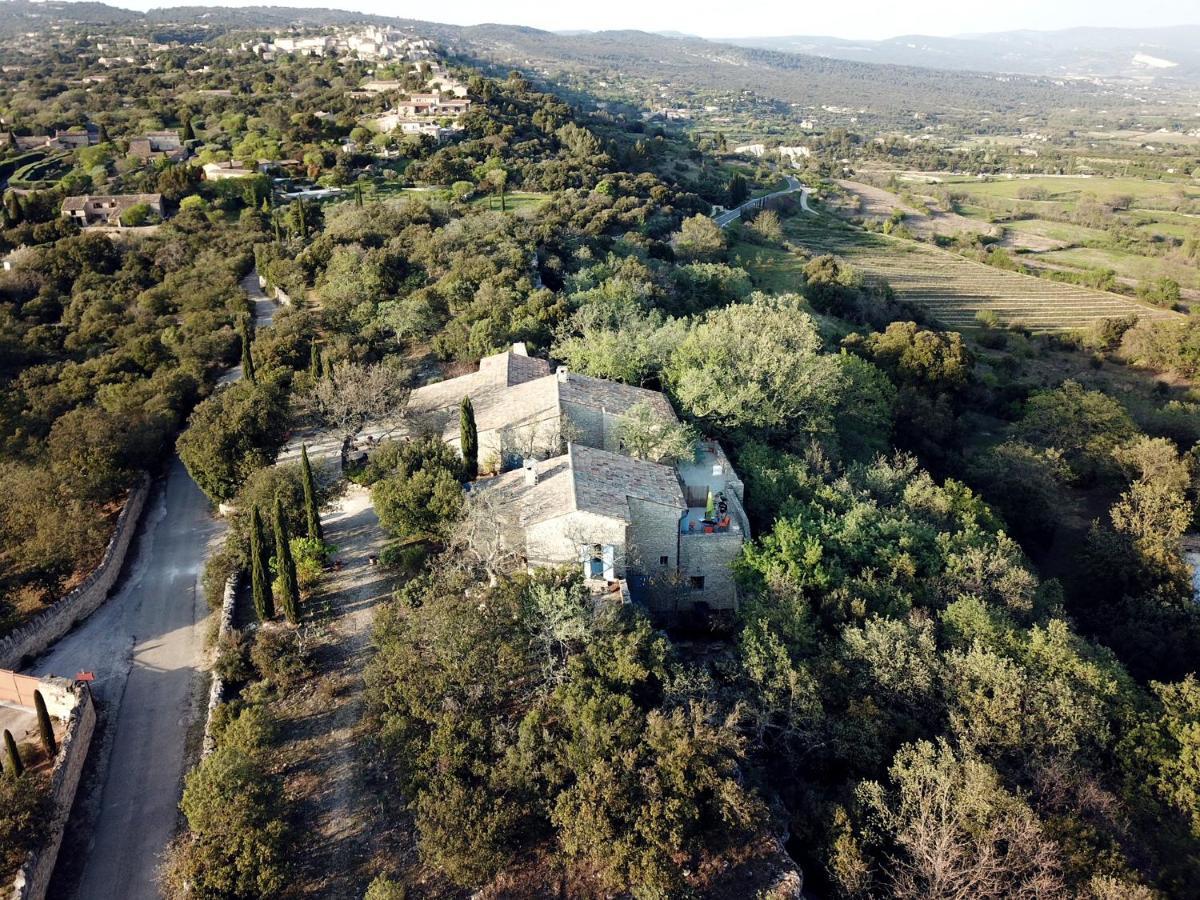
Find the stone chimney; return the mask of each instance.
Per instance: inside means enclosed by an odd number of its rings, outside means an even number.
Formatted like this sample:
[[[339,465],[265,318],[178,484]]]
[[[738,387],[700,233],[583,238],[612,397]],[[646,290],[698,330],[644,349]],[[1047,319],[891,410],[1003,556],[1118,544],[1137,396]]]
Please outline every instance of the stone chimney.
[[[559,366],[556,370],[556,374],[559,382],[564,383],[568,381],[569,369],[565,366]]]
[[[539,480],[539,474],[536,460],[530,459],[523,460],[523,468],[526,486],[533,486],[537,484]]]

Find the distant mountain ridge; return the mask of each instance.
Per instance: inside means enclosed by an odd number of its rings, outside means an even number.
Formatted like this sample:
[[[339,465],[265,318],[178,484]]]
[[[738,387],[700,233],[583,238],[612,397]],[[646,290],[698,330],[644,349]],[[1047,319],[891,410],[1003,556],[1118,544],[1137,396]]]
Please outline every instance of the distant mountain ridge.
[[[632,30],[558,34],[525,26],[486,24],[465,27],[320,8],[171,6],[140,14],[94,2],[0,0],[0,36],[62,24],[206,25],[219,30],[268,30],[295,25],[317,27],[363,23],[384,23],[413,28],[442,43],[468,61],[521,70],[544,78],[571,73],[601,81],[633,76],[641,79],[649,97],[662,97],[665,86],[683,95],[701,92],[746,93],[804,108],[831,107],[848,116],[861,112],[897,126],[924,115],[980,117],[993,114],[1045,117],[1046,111],[1065,106],[1103,108],[1112,101],[1103,91],[1086,84],[1066,84],[1041,75],[1003,76],[986,72],[979,45],[968,38],[941,39],[945,47],[963,45],[975,48],[968,67],[965,50],[909,53],[906,61],[845,59],[827,51],[829,39],[781,38],[782,42],[815,42],[812,47],[780,49],[716,42],[685,35],[664,35]]]
[[[1021,30],[942,37],[923,35],[904,35],[882,40],[853,40],[824,36],[795,36],[730,38],[723,42],[739,46],[807,54],[850,61],[922,66],[942,69],[999,72],[1048,77],[1094,77],[1117,79],[1167,78],[1200,84],[1200,24],[1152,28],[1116,28],[1080,27],[1054,31]]]

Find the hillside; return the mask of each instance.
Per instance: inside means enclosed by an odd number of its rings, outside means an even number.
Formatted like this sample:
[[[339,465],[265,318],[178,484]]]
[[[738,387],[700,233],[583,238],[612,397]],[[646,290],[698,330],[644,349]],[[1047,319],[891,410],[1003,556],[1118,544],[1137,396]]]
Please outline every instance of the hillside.
[[[1041,76],[1097,77],[1110,79],[1163,80],[1200,85],[1200,25],[1147,29],[1081,28],[1042,32],[1025,30],[947,37],[908,35],[875,41],[819,36],[748,37],[728,40],[729,44],[852,61],[974,71],[981,70]]]
[[[1031,112],[1051,106],[1087,106],[1113,100],[1088,87],[1065,85],[1041,78],[1012,79],[983,74],[848,61],[776,50],[732,46],[693,38],[675,38],[635,31],[598,32],[580,35],[563,35],[527,28],[491,24],[464,28],[441,26],[443,39],[461,41],[468,52],[495,63],[535,70],[553,79],[557,75],[585,69],[598,76],[608,73],[625,77],[640,77],[669,85],[685,84],[694,90],[745,90],[799,105],[832,105],[897,116],[918,112]]]
[[[193,6],[164,8],[141,14],[97,3],[32,3],[27,0],[4,0],[0,5],[0,33],[14,34],[43,28],[91,24],[202,24],[213,31],[335,25],[368,22],[404,25],[446,43],[466,61],[519,69],[551,80],[573,74],[602,80],[607,76],[636,81],[646,96],[657,96],[659,87],[686,85],[691,93],[753,91],[756,95],[798,106],[834,106],[897,123],[916,114],[979,115],[990,113],[1041,117],[1047,109],[1101,107],[1113,104],[1113,96],[1088,85],[1066,85],[1035,76],[1016,81],[1009,77],[937,69],[828,58],[830,54],[810,55],[633,31],[614,31],[566,35],[525,27],[491,24],[466,27],[332,10],[263,6],[236,8]]]

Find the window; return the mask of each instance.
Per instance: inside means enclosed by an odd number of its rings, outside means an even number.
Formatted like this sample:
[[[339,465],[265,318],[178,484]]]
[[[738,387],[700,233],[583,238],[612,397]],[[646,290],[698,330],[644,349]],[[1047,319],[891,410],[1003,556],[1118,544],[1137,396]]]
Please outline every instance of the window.
[[[669,565],[669,557],[665,555],[660,556],[660,565],[665,566]]]
[[[705,583],[705,576],[691,576],[689,580],[691,589],[694,590],[703,590]]]

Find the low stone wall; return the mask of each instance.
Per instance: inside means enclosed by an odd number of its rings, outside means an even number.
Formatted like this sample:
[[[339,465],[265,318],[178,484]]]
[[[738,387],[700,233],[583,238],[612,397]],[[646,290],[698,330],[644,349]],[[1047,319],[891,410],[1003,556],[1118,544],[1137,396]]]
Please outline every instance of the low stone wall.
[[[81,776],[95,726],[96,714],[90,691],[86,686],[73,687],[64,679],[45,679],[42,689],[50,708],[52,696],[58,701],[59,709],[50,709],[52,715],[62,715],[61,703],[72,697],[74,702],[66,716],[68,723],[51,776],[50,792],[54,803],[50,834],[45,844],[38,850],[30,853],[12,884],[11,900],[42,900],[46,895],[62,841],[64,832]]]
[[[0,640],[0,668],[18,669],[26,659],[37,655],[65,634],[79,621],[91,614],[105,601],[123,566],[129,545],[141,519],[141,513],[151,487],[150,477],[144,475],[142,481],[130,493],[100,563],[79,586],[10,634]]]
[[[276,301],[283,305],[292,305],[292,298],[281,288],[274,285],[270,285],[265,277],[259,274],[258,279],[259,287],[267,297]]]
[[[205,728],[202,745],[202,755],[207,757],[215,748],[215,739],[212,733],[212,717],[217,706],[224,701],[225,684],[219,673],[213,671],[206,715]],[[235,573],[226,583],[221,607],[217,639],[219,644],[221,640],[233,626],[238,578]]]

